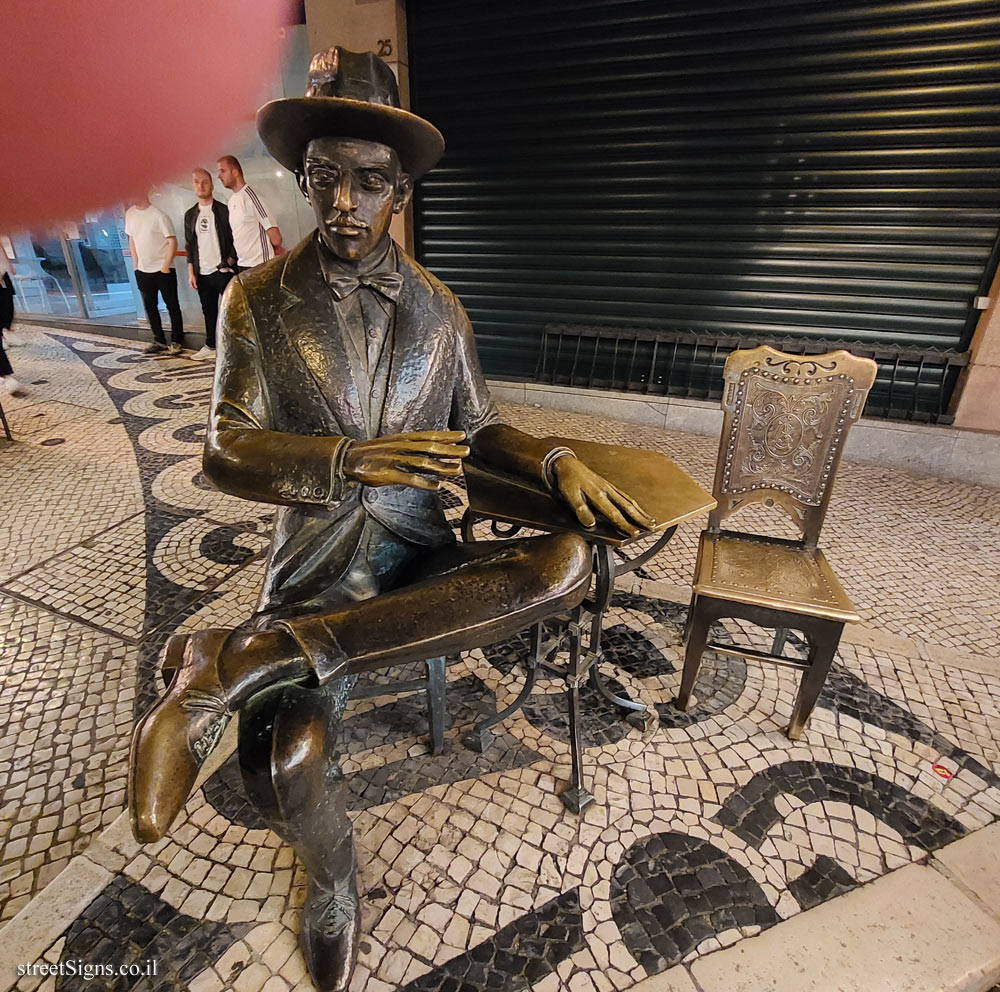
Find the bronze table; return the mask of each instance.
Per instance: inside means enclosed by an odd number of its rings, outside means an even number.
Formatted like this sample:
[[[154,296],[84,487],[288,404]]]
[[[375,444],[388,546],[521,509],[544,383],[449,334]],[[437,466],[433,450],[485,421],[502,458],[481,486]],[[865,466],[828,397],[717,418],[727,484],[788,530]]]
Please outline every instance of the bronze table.
[[[715,499],[667,457],[658,452],[553,436],[545,439],[552,447],[570,447],[583,462],[618,488],[632,496],[657,523],[634,538],[621,533],[601,518],[593,529],[585,529],[559,497],[521,480],[467,461],[464,470],[469,504],[461,523],[463,541],[474,541],[473,530],[478,521],[490,521],[493,535],[507,539],[525,527],[548,532],[571,532],[584,537],[593,550],[595,583],[590,597],[569,616],[564,631],[544,641],[541,623],[533,627],[524,688],[506,708],[476,725],[463,742],[470,748],[483,753],[493,740],[492,728],[520,709],[531,693],[540,669],[565,679],[568,699],[572,766],[571,786],[560,797],[567,808],[577,813],[594,799],[583,782],[579,689],[587,679],[604,698],[626,712],[629,723],[645,729],[653,717],[646,705],[612,694],[599,673],[603,619],[612,599],[616,577],[634,571],[662,550],[682,522],[708,512],[716,506]],[[658,537],[648,549],[629,557],[623,549],[654,534]],[[547,663],[568,639],[569,661],[563,669]],[[583,609],[591,616],[585,648],[582,634]]]

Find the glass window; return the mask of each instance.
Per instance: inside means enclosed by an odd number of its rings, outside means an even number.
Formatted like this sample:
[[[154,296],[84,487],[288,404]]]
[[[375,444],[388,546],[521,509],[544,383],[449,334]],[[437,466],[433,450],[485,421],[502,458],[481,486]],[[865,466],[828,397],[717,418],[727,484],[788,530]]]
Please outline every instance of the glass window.
[[[108,324],[146,325],[145,312],[135,282],[133,266],[124,229],[124,213],[128,203],[86,214],[83,219],[60,225],[60,229],[48,233],[0,236],[12,262],[16,309],[23,313],[84,318]],[[250,125],[235,134],[218,136],[215,157],[230,153],[240,158],[246,179],[269,204],[279,227],[286,250],[315,228],[312,212],[297,188],[295,177],[271,159]],[[150,192],[151,203],[169,215],[177,235],[179,252],[173,263],[178,276],[179,299],[187,331],[198,331],[204,326],[198,293],[189,286],[183,222],[184,212],[197,202],[191,187],[190,171],[169,181],[159,182]],[[301,95],[309,60],[308,37],[304,23],[284,30],[285,50],[282,70],[267,81],[261,100]],[[216,158],[191,165],[204,167],[214,176],[214,197],[226,204],[231,194],[216,179]]]
[[[20,312],[36,314],[80,316],[80,307],[58,231],[44,234],[20,234],[3,238],[4,249],[11,261],[12,279],[15,291],[15,307]]]
[[[127,254],[128,242],[124,232],[124,213],[119,207],[87,214],[83,223],[66,226],[67,244],[84,296],[87,316],[96,318],[109,315],[136,315],[135,283]]]

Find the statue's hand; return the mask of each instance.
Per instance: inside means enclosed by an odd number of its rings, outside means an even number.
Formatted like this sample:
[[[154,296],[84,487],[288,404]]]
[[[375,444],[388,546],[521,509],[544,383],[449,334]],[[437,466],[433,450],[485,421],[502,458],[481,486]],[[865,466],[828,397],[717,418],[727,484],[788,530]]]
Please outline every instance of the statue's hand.
[[[596,524],[595,510],[604,516],[619,530],[633,537],[655,525],[655,521],[630,497],[622,492],[601,476],[594,472],[576,457],[567,454],[553,461],[552,468],[557,491],[568,504],[584,527],[591,528]]]
[[[444,479],[458,476],[462,470],[462,460],[469,455],[470,449],[463,443],[466,434],[461,431],[431,431],[414,432],[355,442],[347,450],[344,462],[344,474],[348,479],[370,486],[405,485],[424,490],[437,490]]]

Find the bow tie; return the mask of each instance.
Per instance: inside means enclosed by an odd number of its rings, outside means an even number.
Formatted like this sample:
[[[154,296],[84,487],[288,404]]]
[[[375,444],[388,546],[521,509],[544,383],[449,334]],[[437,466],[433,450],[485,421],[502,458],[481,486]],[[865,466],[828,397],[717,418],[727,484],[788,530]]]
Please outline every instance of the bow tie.
[[[332,292],[338,301],[343,299],[352,293],[361,285],[376,291],[393,302],[397,300],[403,284],[403,276],[397,272],[390,272],[363,274],[359,276],[342,275],[332,276],[327,280]]]

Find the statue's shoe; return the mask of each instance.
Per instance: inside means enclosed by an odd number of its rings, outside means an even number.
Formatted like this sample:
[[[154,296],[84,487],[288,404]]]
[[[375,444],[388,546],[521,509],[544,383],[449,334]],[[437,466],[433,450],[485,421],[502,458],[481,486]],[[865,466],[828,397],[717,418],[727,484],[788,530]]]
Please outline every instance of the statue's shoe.
[[[128,803],[132,832],[138,841],[148,843],[162,838],[193,790],[199,769],[221,738],[230,716],[225,693],[219,679],[217,664],[219,655],[230,631],[222,629],[206,629],[190,635],[174,635],[164,648],[162,663],[165,669],[177,669],[166,693],[138,723],[131,745],[128,790]]]
[[[360,935],[361,913],[353,870],[348,880],[337,883],[333,890],[321,886],[310,877],[301,919],[301,937],[303,954],[313,981],[319,992],[347,992],[357,960]]]

